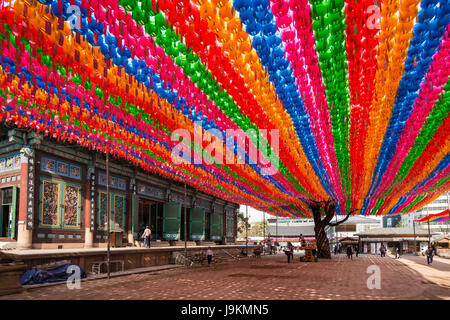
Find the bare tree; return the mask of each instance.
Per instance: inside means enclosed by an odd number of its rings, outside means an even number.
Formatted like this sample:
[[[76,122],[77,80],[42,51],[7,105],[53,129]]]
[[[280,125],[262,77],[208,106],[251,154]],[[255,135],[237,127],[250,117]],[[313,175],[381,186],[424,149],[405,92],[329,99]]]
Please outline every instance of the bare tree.
[[[330,259],[331,255],[329,241],[325,229],[328,226],[333,227],[338,225],[348,220],[349,216],[354,212],[360,210],[358,209],[348,212],[344,219],[334,223],[330,222],[334,216],[336,212],[334,202],[331,200],[319,202],[315,201],[310,205],[312,210],[315,226],[314,228],[317,247],[317,253],[319,258],[325,258]]]

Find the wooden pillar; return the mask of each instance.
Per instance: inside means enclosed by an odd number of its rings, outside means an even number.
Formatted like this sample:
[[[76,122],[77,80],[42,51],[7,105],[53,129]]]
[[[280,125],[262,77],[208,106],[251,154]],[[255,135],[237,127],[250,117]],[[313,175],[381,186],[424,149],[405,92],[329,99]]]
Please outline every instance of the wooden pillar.
[[[131,198],[130,204],[131,210],[130,212],[131,214],[129,219],[130,223],[130,227],[129,229],[131,233],[131,236],[129,236],[129,242],[131,241],[132,245],[136,247],[136,242],[133,240],[138,237],[137,236],[139,231],[138,221],[139,223],[139,199],[137,193],[137,180],[136,182],[137,171],[135,171],[134,176],[131,182],[131,195],[130,200]]]
[[[36,189],[40,186],[36,186],[35,171],[36,162],[34,149],[27,147],[21,148],[21,167],[20,172],[21,176],[20,183],[19,210],[17,245],[18,249],[32,249],[32,239],[34,224],[34,219],[39,216],[35,209],[35,201]]]
[[[134,247],[134,238],[133,233],[134,225],[133,227],[134,221],[134,214],[135,216],[134,207],[134,197],[136,185],[135,178],[134,176],[131,180],[130,184],[130,188],[128,190],[127,202],[128,206],[127,215],[127,237],[128,243],[131,243]]]
[[[85,216],[85,241],[84,248],[92,248],[94,241],[95,216],[95,195],[96,185],[95,166],[89,166],[88,173],[86,181],[85,202],[85,208],[84,212]]]
[[[223,219],[223,229],[222,227],[223,233],[223,244],[227,244],[227,236],[226,232],[227,224],[227,220],[226,203],[223,207],[222,215]]]
[[[234,243],[236,243],[237,237],[237,216],[238,212],[237,209],[234,209],[234,215],[233,219],[234,223],[233,232]]]

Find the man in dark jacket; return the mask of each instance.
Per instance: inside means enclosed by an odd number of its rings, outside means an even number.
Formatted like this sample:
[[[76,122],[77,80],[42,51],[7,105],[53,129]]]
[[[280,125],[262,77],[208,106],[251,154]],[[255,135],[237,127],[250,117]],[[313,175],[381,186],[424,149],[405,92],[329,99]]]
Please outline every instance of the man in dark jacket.
[[[426,251],[427,260],[427,264],[431,265],[433,260],[433,250],[431,246],[430,245]]]
[[[352,259],[353,252],[351,247],[349,244],[347,247],[347,257],[351,259]]]

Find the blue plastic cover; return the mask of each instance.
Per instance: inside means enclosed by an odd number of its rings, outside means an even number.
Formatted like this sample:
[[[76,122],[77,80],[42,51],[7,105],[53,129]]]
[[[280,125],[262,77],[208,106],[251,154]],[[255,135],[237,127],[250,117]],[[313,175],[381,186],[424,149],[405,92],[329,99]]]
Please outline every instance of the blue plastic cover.
[[[21,276],[19,280],[21,285],[28,285],[48,283],[54,282],[63,281],[67,280],[73,273],[67,273],[67,269],[71,266],[77,266],[80,270],[80,278],[86,278],[86,274],[84,270],[78,266],[72,263],[65,264],[41,270],[31,269],[24,272]]]

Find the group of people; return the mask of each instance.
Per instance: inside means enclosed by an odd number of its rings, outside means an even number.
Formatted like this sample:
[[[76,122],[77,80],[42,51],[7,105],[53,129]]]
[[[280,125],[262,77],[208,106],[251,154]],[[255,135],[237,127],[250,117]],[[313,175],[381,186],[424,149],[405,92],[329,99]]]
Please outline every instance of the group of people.
[[[339,253],[342,253],[342,245],[340,244],[338,244],[334,246],[334,253],[335,255]]]
[[[294,252],[295,248],[291,242],[289,240],[287,243],[286,249],[285,247],[284,252],[287,256],[287,262],[290,263],[291,259],[293,262],[294,256]],[[303,249],[306,247],[306,242],[303,237],[304,236],[300,235],[300,244],[302,245],[297,247],[298,250]],[[317,260],[317,250],[314,248],[312,248],[311,251],[312,256],[316,258]]]
[[[145,247],[150,248],[151,246],[151,236],[152,232],[148,225],[144,227],[142,226],[140,231],[138,232],[136,241],[143,241]],[[294,247],[291,242],[287,242],[287,245],[283,252],[287,255],[287,262],[290,263],[291,259],[294,260]],[[427,259],[427,264],[430,265],[432,264],[436,249],[432,246],[428,246],[428,248],[425,252]],[[358,245],[353,253],[352,245],[347,245],[346,252],[348,259],[353,259],[353,254],[355,252],[357,258],[360,250]],[[208,262],[208,265],[210,265],[214,254],[209,246],[206,254]],[[379,249],[381,257],[385,257],[387,251],[386,247],[382,244]],[[334,250],[335,255],[342,252],[342,246],[341,244],[335,245]],[[400,258],[401,252],[399,247],[395,247],[395,257],[396,259]],[[299,239],[301,244],[301,248],[305,246],[305,240],[301,234]],[[270,253],[276,251],[276,247],[271,245],[270,248]]]
[[[353,247],[351,245],[347,245],[346,251],[347,257],[347,258],[352,260],[353,256],[353,253],[355,253],[355,256],[358,257],[359,253],[360,249],[359,251],[359,246],[356,246],[353,252]]]
[[[360,250],[359,246],[354,247],[350,245],[347,245],[346,250],[347,258],[352,259],[353,255],[354,252],[357,258],[359,256]],[[334,254],[342,253],[342,246],[340,243],[339,245],[335,245],[334,250]]]

